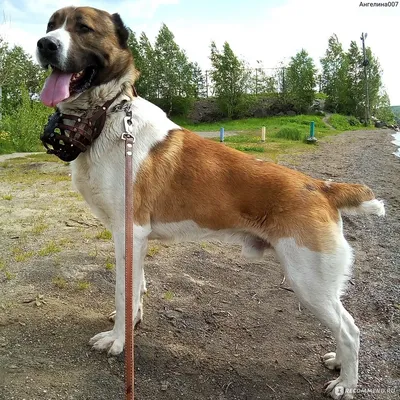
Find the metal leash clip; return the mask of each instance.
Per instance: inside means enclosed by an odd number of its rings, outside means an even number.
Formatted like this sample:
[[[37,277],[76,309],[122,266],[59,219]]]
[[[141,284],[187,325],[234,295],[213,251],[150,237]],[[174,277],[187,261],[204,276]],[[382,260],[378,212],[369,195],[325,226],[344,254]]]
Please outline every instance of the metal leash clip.
[[[121,136],[122,141],[123,140],[127,140],[129,138],[130,138],[134,141],[132,142],[135,143],[135,138],[132,133],[133,133],[132,111],[131,109],[130,109],[128,110],[126,110],[126,116],[125,116],[123,121],[124,123],[124,131]]]

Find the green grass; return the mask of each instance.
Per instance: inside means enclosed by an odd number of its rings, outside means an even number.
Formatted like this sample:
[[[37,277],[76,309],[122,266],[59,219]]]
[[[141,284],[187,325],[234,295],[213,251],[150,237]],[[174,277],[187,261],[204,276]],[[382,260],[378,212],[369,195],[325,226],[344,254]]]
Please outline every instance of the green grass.
[[[6,195],[2,195],[2,199],[4,200],[11,201],[13,197],[11,194],[4,194]]]
[[[22,252],[18,254],[16,254],[14,258],[16,262],[22,262],[26,261],[34,256],[35,253],[32,251],[25,251],[27,252]]]
[[[169,290],[165,292],[164,295],[164,299],[168,301],[170,301],[174,298],[175,294],[171,291],[170,292]]]
[[[265,147],[259,146],[249,146],[241,145],[237,145],[235,146],[231,146],[240,151],[254,153],[254,152],[259,153],[264,153],[265,151]]]
[[[78,290],[85,290],[89,289],[91,285],[90,282],[84,281],[78,281],[77,286]]]
[[[111,260],[107,259],[106,264],[105,266],[106,270],[113,270],[115,267],[115,265]]]
[[[41,222],[35,222],[32,228],[32,233],[37,235],[42,233],[46,230],[48,229],[49,225]]]
[[[204,123],[194,124],[182,118],[174,118],[174,121],[179,125],[190,130],[200,132],[210,132],[215,131],[217,136],[219,133],[219,128],[224,127],[226,131],[258,131],[256,136],[261,137],[261,127],[265,126],[267,131],[267,135],[276,132],[284,127],[291,127],[298,128],[303,133],[309,133],[309,126],[311,121],[315,121],[316,130],[325,133],[329,132],[331,129],[324,124],[322,116],[300,115],[295,116],[290,116],[258,118],[252,118],[237,120],[230,120],[213,123]]]
[[[112,238],[112,233],[106,229],[103,230],[94,236],[98,239],[105,240],[111,240]]]
[[[67,281],[64,278],[60,277],[55,277],[52,282],[56,287],[60,289],[64,289],[67,285]]]
[[[36,254],[32,251],[26,251],[24,248],[20,247],[15,247],[11,249],[11,251],[12,253],[16,262],[23,262],[33,257]]]
[[[17,158],[0,163],[0,170],[2,167],[2,179],[10,183],[19,183],[32,185],[39,181],[46,181],[50,183],[54,183],[66,181],[72,181],[68,173],[63,171],[45,172],[40,170],[42,163],[36,164],[25,158]]]
[[[4,271],[6,279],[9,281],[15,278],[16,275],[7,270]]]
[[[338,114],[332,114],[328,120],[329,124],[333,126],[336,130],[343,131],[347,131],[363,129],[370,129],[374,128],[372,125],[368,127],[363,126],[360,121],[356,118],[351,116],[346,116]]]
[[[38,253],[41,256],[45,256],[56,253],[61,252],[61,248],[53,241],[50,241],[46,246],[41,249]]]
[[[285,127],[276,132],[274,137],[290,140],[298,141],[303,140],[307,138],[307,136],[304,132],[302,133],[298,128],[292,127]]]
[[[147,256],[152,257],[154,257],[160,250],[160,246],[156,245],[151,245],[148,247]]]
[[[315,128],[315,137],[319,140],[332,135],[336,135],[347,130],[364,129],[354,117],[336,116],[333,117],[333,122],[337,127],[332,128],[323,121],[324,116],[304,115],[299,115],[295,116],[291,116],[260,118],[253,118],[238,120],[223,121],[215,123],[209,123],[191,124],[187,120],[180,118],[173,120],[180,125],[190,130],[200,132],[215,132],[216,137],[211,140],[219,141],[219,130],[222,125],[226,131],[235,131],[239,134],[225,137],[224,145],[231,147],[244,152],[249,153],[259,158],[277,162],[282,155],[288,155],[301,153],[307,151],[314,151],[317,146],[310,146],[306,141],[310,133],[310,122],[314,120]],[[261,143],[261,130],[262,126],[266,126],[266,141]],[[337,122],[342,120],[342,124]]]

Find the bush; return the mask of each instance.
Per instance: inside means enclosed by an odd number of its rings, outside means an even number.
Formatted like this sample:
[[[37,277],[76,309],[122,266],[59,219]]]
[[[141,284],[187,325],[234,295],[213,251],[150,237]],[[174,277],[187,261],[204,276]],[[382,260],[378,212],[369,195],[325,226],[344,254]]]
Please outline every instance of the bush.
[[[9,141],[13,150],[19,152],[38,151],[41,147],[40,136],[43,131],[44,126],[47,122],[48,116],[54,111],[50,108],[46,107],[38,101],[31,100],[28,91],[24,88],[22,88],[22,96],[20,106],[12,113],[3,115],[1,123],[1,129],[9,133]]]
[[[349,116],[348,118],[348,122],[350,126],[361,126],[361,122],[355,117],[353,116]]]
[[[360,121],[355,117],[353,116],[345,116],[337,114],[334,114],[330,117],[329,122],[335,129],[343,131],[347,130],[351,130],[361,125]]]
[[[292,127],[283,127],[285,128],[281,128],[277,133],[276,131],[275,137],[278,138],[293,140],[298,140],[296,141],[304,140],[305,136],[299,129]]]
[[[8,154],[13,152],[14,151],[10,135],[8,132],[3,131],[1,132],[0,130],[0,154]]]
[[[190,113],[193,108],[194,103],[195,99],[191,97],[185,97],[175,96],[170,99],[165,98],[157,99],[151,99],[149,100],[159,107],[165,112],[166,112],[168,116],[186,116]]]

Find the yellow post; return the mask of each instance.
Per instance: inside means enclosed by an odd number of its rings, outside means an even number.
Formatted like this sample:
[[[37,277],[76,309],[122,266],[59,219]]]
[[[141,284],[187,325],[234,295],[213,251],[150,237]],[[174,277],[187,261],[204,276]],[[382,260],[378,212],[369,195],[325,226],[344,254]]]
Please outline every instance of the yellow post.
[[[261,141],[264,142],[265,142],[266,138],[266,128],[264,125],[262,128]]]

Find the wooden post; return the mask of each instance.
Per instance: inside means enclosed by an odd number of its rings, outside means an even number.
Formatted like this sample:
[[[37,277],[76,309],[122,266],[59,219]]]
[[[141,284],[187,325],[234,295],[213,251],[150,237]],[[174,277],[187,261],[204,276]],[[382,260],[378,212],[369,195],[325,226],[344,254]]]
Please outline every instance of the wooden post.
[[[261,139],[261,141],[264,142],[266,141],[266,128],[264,125],[262,128]]]

